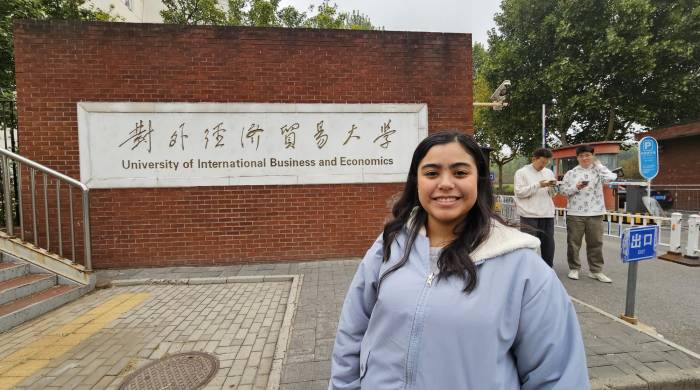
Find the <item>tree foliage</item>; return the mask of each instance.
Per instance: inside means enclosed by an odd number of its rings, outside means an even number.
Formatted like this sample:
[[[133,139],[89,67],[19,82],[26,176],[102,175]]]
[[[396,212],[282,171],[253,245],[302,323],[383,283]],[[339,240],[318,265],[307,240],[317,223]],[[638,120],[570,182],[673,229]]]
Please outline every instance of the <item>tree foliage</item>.
[[[501,11],[495,18],[498,29],[490,31],[488,58],[482,66],[485,79],[493,86],[508,78],[514,83],[509,93],[510,106],[500,114],[497,120],[516,134],[527,133],[534,141],[539,139],[541,122],[540,115],[542,103],[547,103],[547,126],[552,136],[549,141],[567,144],[599,140],[624,140],[635,125],[649,127],[700,118],[700,2],[693,0],[503,0]],[[538,142],[529,142],[529,150]],[[556,104],[549,103],[556,98]]]
[[[327,28],[332,29],[362,29],[371,30],[375,29],[368,17],[358,11],[346,12],[339,10],[336,4],[330,4],[329,0],[324,0],[319,6],[311,6],[307,12],[300,11],[291,5],[280,9],[280,0],[228,0],[227,9],[222,8],[218,0],[164,0],[165,9],[160,12],[165,23],[200,25],[238,25],[242,26]]]
[[[162,18],[169,23],[178,24],[185,24],[196,25],[200,24],[217,25],[223,25],[227,23],[227,16],[225,12],[219,8],[217,0],[163,0],[164,9],[160,13]]]
[[[11,98],[15,89],[14,65],[12,28],[14,20],[23,19],[31,19],[46,20],[50,19],[63,20],[116,20],[108,11],[97,9],[87,4],[85,0],[2,0],[0,4],[0,97]]]

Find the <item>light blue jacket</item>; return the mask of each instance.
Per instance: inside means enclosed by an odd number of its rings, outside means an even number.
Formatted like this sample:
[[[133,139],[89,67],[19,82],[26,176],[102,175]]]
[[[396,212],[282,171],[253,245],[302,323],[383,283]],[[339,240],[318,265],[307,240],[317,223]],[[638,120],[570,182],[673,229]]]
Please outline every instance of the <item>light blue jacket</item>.
[[[430,272],[428,239],[422,231],[417,237],[408,262],[383,280],[377,297],[377,286],[380,275],[400,259],[407,235],[406,229],[392,246],[391,259],[386,263],[382,262],[382,241],[380,237],[367,252],[352,281],[343,306],[333,351],[329,390],[348,390],[353,389],[382,390],[399,389],[408,390],[589,389],[588,376],[585,353],[580,330],[572,303],[556,275],[532,249],[540,246],[538,239],[496,222],[488,239],[471,254],[477,266],[478,285],[469,295],[463,294],[464,282],[460,278],[436,279]]]

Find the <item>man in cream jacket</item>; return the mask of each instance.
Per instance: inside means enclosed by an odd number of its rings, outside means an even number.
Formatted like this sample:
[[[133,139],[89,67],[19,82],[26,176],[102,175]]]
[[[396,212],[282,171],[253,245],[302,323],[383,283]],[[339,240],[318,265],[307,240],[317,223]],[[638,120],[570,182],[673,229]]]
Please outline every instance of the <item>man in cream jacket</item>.
[[[523,231],[537,237],[540,241],[540,248],[541,256],[548,265],[552,268],[555,248],[554,239],[554,215],[555,209],[552,199],[553,191],[556,181],[553,172],[546,167],[553,156],[551,151],[545,148],[541,148],[534,151],[532,158],[532,163],[525,166],[517,171],[514,178],[514,190],[517,209]]]
[[[568,278],[578,280],[581,266],[579,255],[582,239],[585,234],[586,250],[590,277],[604,283],[612,283],[611,279],[602,272],[604,262],[602,249],[603,241],[603,217],[606,212],[603,190],[603,185],[615,180],[617,176],[595,158],[593,146],[588,145],[582,145],[576,148],[576,154],[579,165],[566,173],[563,179],[562,193],[568,197],[566,222],[567,226],[567,257],[569,269]]]

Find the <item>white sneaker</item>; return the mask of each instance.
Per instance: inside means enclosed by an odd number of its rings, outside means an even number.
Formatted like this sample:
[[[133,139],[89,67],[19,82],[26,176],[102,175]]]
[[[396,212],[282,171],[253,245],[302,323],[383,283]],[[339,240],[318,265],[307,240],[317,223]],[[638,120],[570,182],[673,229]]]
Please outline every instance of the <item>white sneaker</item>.
[[[597,272],[599,273],[589,273],[589,277],[599,280],[600,282],[607,283],[612,283],[612,280],[604,274],[601,272]]]
[[[578,280],[579,278],[579,270],[572,270],[574,269],[570,270],[567,276],[569,278],[574,280]]]

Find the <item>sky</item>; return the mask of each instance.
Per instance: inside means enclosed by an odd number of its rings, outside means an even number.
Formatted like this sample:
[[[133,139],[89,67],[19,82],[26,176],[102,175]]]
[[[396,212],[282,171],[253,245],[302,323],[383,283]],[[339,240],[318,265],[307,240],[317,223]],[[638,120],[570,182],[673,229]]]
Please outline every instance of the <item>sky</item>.
[[[387,30],[471,33],[473,42],[487,43],[487,31],[496,26],[493,20],[494,14],[499,11],[500,0],[331,0],[331,4],[337,4],[340,11],[348,11],[357,10],[368,16],[375,26],[382,26]],[[280,9],[290,4],[301,11],[306,11],[311,4],[318,5],[322,0],[281,0]]]

